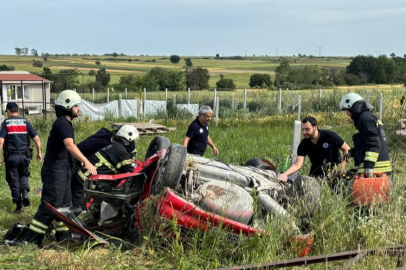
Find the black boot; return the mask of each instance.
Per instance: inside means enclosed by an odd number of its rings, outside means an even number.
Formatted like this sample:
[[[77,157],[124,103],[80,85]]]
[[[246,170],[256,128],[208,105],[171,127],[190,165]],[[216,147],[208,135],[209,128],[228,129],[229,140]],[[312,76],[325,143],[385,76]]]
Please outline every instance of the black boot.
[[[13,213],[18,214],[22,213],[23,212],[22,203],[20,202],[16,202],[16,208],[13,212]]]
[[[28,192],[27,190],[23,190],[22,193],[22,198],[23,204],[25,207],[30,206],[30,201],[28,196]]]

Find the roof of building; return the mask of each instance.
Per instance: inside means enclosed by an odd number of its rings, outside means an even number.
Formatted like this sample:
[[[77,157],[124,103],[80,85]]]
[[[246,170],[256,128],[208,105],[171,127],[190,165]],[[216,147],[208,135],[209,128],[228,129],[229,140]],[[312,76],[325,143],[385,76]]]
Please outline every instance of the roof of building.
[[[0,74],[0,81],[36,81],[51,82],[51,81],[36,75],[30,74],[29,72],[23,71],[1,71]]]

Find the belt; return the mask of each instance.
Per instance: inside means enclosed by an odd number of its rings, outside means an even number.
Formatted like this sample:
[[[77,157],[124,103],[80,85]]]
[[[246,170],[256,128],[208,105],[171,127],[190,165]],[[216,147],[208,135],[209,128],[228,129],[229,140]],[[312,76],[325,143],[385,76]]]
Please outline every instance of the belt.
[[[9,154],[26,154],[26,151],[8,151]]]

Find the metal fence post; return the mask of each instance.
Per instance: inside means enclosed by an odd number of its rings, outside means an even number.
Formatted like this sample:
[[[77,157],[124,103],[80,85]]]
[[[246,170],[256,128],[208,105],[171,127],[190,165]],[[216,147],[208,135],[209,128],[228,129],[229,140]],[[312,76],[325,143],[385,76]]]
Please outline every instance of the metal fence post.
[[[244,89],[244,98],[243,105],[243,109],[246,110],[247,104],[247,89]]]
[[[216,111],[215,109],[216,117],[216,127],[218,126],[219,114],[219,99],[217,96],[216,101]]]
[[[176,94],[173,94],[173,106],[175,109],[176,105]]]
[[[231,104],[231,108],[233,112],[235,109],[235,93],[233,93],[232,95]]]
[[[109,103],[110,97],[110,90],[108,87],[107,92],[107,103]]]
[[[278,111],[281,112],[282,110],[282,88],[279,88],[278,99]]]
[[[320,100],[322,97],[322,89],[319,89],[318,96]]]
[[[301,118],[301,95],[299,95],[298,98],[298,119],[300,122]]]
[[[143,95],[143,105],[142,103],[143,111],[143,118],[145,118],[146,110],[146,88],[144,88]]]
[[[188,88],[188,94],[187,103],[189,106],[190,102],[190,88]]]
[[[92,89],[92,101],[94,104],[95,92],[94,88],[92,88]]]
[[[128,95],[127,88],[125,88],[125,98],[128,99]]]
[[[213,107],[214,112],[216,108],[216,106],[217,92],[216,87],[214,90],[214,94]]]
[[[370,104],[370,90],[367,90],[366,99],[364,100],[368,103],[366,104]]]
[[[169,89],[165,88],[165,100],[167,104],[168,96],[168,90]]]
[[[118,101],[118,117],[121,118],[122,114],[122,96],[123,95],[119,94]]]
[[[383,95],[381,92],[380,97],[380,102],[379,115],[379,119],[382,120],[383,110]]]

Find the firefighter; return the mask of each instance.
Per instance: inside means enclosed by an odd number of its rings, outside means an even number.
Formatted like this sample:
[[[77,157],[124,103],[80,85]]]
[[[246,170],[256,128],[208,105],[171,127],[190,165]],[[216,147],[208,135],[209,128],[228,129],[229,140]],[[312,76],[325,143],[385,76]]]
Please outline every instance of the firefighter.
[[[104,147],[91,156],[89,157],[89,161],[95,166],[99,174],[115,174],[119,173],[132,172],[134,169],[132,161],[136,152],[136,146],[135,142],[139,137],[139,132],[133,125],[123,125],[112,139],[112,143]],[[75,184],[75,190],[72,190],[72,201],[73,205],[72,212],[78,212],[82,210],[84,194],[83,185],[90,175],[90,171],[84,168],[79,170],[77,174],[74,175],[72,181],[79,184]]]
[[[13,202],[17,205],[13,213],[21,213],[23,210],[22,206],[30,206],[30,201],[28,196],[29,188],[29,178],[30,174],[29,169],[29,165],[32,158],[32,148],[30,148],[30,138],[33,139],[37,150],[37,154],[36,158],[38,162],[42,162],[41,145],[40,138],[30,123],[24,118],[19,116],[19,110],[18,105],[14,102],[8,102],[6,107],[7,119],[2,122],[0,133],[0,150],[4,149],[4,160],[6,172],[6,180],[10,188]],[[2,162],[0,157],[0,163]]]
[[[370,112],[367,104],[361,96],[355,93],[349,93],[343,97],[340,103],[340,109],[345,110],[347,114],[353,121],[354,125],[358,131],[353,137],[354,148],[350,149],[350,154],[354,159],[354,163],[357,168],[357,173],[364,173],[365,177],[372,178],[374,173],[386,173],[387,175],[391,175],[392,169],[389,156],[389,152],[387,144],[384,125],[377,117]]]
[[[74,157],[81,162],[85,168],[87,168],[91,174],[96,174],[96,169],[80,151],[74,143],[74,133],[72,125],[72,120],[78,116],[80,109],[81,98],[74,90],[64,90],[59,94],[55,104],[55,111],[57,118],[53,124],[49,134],[44,162],[41,172],[41,176],[43,184],[41,202],[37,212],[30,224],[25,240],[41,247],[44,235],[54,220],[55,236],[57,241],[59,241],[70,238],[70,230],[59,220],[55,219],[54,215],[49,211],[45,204],[45,201],[57,208],[71,206],[70,167]]]

